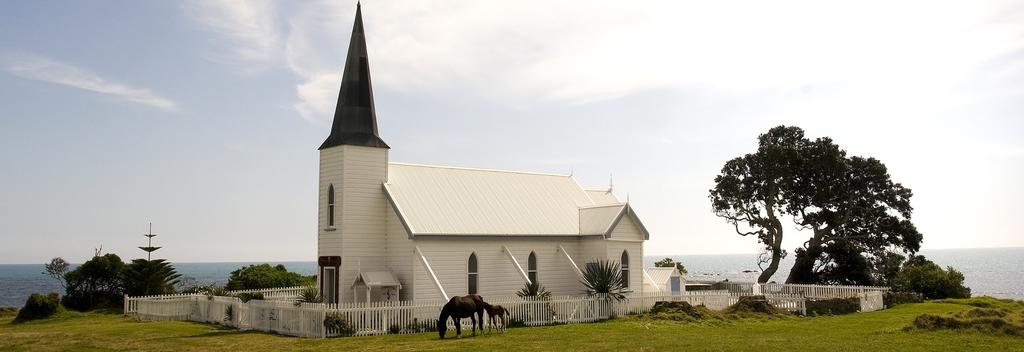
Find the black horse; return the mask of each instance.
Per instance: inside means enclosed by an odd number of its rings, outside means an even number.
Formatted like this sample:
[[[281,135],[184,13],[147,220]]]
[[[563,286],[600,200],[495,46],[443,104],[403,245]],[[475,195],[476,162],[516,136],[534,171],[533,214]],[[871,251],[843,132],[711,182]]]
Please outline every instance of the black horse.
[[[473,334],[476,335],[476,329],[478,326],[483,333],[484,308],[489,305],[485,302],[480,295],[472,294],[472,295],[452,297],[447,304],[442,307],[440,315],[437,321],[437,329],[439,334],[439,338],[443,339],[446,333],[447,327],[447,321],[450,316],[453,319],[457,334],[457,338],[461,338],[461,329],[460,318],[471,318],[473,323]]]

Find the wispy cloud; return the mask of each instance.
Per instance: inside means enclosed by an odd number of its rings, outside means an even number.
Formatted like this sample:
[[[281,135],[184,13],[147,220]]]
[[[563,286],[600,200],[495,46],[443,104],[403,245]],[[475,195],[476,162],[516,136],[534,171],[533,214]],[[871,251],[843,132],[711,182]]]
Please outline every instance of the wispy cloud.
[[[267,68],[278,61],[281,47],[280,40],[280,32],[276,26],[276,8],[273,2],[266,0],[193,0],[183,3],[183,11],[203,29],[216,35],[216,46],[227,50],[214,50],[214,54],[208,56],[211,60],[229,65],[242,73],[251,73]]]
[[[63,85],[104,94],[118,99],[141,104],[165,110],[173,110],[178,106],[175,102],[169,99],[158,95],[145,88],[138,88],[105,79],[90,71],[70,64],[58,61],[39,55],[23,53],[0,54],[0,64],[3,70],[15,76],[27,79]]]
[[[842,87],[858,94],[856,100],[908,106],[954,95],[949,89],[1010,46],[1021,44],[1021,12],[1008,13],[999,2],[986,7],[968,3],[907,2],[894,6],[885,2],[841,3],[789,0],[767,5],[759,1],[723,4],[698,1],[644,0],[634,2],[595,0],[584,6],[573,0],[549,0],[541,6],[531,2],[441,0],[416,2],[379,0],[363,6],[375,85],[386,89],[415,91],[419,94],[474,94],[484,99],[516,105],[541,103],[586,104],[663,88],[693,87],[735,95],[818,86]],[[334,104],[355,8],[351,2],[311,1],[288,3],[286,11],[267,1],[213,0],[189,3],[186,8],[203,27],[218,35],[228,46],[229,61],[261,65],[281,65],[303,79],[296,87],[295,111],[308,120],[328,120]],[[1019,72],[1009,65],[1006,72]]]

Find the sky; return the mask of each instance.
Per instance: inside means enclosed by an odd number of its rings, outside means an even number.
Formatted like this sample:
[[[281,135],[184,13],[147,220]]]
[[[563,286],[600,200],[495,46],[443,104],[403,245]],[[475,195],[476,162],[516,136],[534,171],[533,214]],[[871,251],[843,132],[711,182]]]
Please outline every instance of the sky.
[[[1024,211],[1024,2],[1015,1],[407,1],[367,0],[363,9],[380,135],[391,146],[390,161],[573,174],[586,187],[606,187],[611,181],[618,198],[629,199],[651,233],[645,255],[755,253],[760,246],[712,214],[707,194],[725,161],[756,150],[756,137],[775,125],[797,125],[813,138],[828,136],[851,154],[882,159],[894,180],[912,189],[913,221],[924,235],[924,249],[1024,246],[1024,233],[1018,223]],[[100,248],[127,258],[141,258],[148,223],[152,221],[158,256],[177,262],[314,260],[316,253],[317,148],[329,131],[355,10],[352,1],[39,1],[0,1],[0,263],[41,263],[58,256],[80,263]],[[793,250],[808,237],[791,226],[783,247]]]

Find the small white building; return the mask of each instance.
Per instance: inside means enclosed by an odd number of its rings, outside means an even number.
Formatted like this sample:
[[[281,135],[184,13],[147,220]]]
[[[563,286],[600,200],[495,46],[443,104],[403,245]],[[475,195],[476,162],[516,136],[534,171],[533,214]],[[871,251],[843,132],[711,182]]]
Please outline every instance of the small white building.
[[[358,7],[331,132],[320,148],[318,244],[318,283],[327,302],[436,299],[473,293],[489,296],[513,294],[529,282],[537,281],[556,295],[577,295],[585,292],[579,276],[582,265],[600,259],[619,261],[630,290],[643,291],[643,243],[650,235],[630,205],[613,196],[611,188],[585,189],[571,175],[410,164],[389,162],[389,147],[378,134],[361,12]]]
[[[685,279],[674,265],[673,267],[650,267],[646,269],[648,280],[644,281],[649,290],[655,292],[660,292],[668,294],[681,294],[685,292]]]

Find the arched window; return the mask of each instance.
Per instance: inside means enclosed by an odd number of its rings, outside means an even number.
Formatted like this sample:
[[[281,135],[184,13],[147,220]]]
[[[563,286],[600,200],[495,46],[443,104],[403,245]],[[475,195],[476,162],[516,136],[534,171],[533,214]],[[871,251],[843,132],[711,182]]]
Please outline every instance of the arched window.
[[[531,252],[528,258],[528,269],[527,273],[529,280],[533,283],[537,283],[537,261],[535,253]]]
[[[621,272],[622,284],[623,288],[629,288],[629,257],[627,251],[623,251],[621,258]]]
[[[328,190],[328,196],[327,194],[328,202],[327,206],[328,210],[328,226],[334,226],[335,222],[335,201],[333,184],[330,184]]]
[[[478,294],[478,267],[476,253],[472,253],[468,260],[468,294]]]

